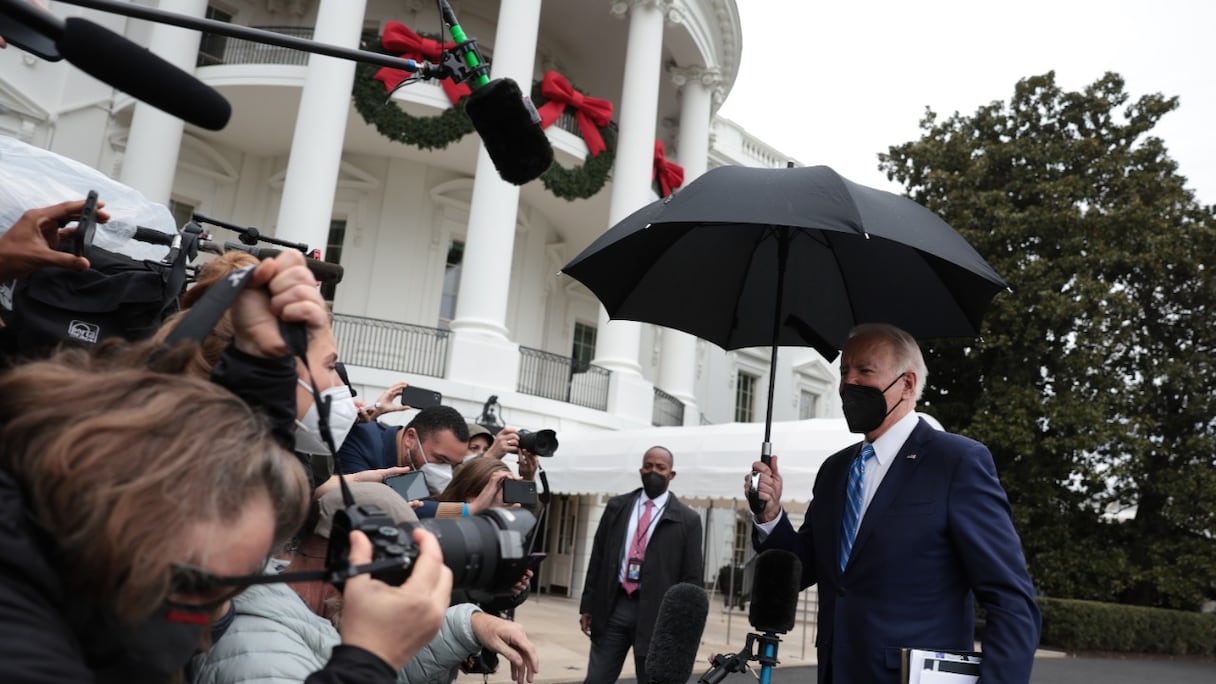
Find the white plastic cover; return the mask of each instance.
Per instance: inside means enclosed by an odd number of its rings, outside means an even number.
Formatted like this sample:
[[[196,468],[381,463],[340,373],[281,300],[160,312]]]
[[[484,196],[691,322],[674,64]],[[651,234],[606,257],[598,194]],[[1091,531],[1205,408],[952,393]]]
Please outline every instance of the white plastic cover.
[[[149,201],[139,192],[82,163],[6,136],[0,136],[0,234],[6,231],[26,210],[84,198],[90,190],[96,190],[111,218],[108,223],[98,224],[93,245],[138,259],[161,260],[167,253],[168,247],[153,245],[131,239],[137,226],[172,234],[178,232],[172,215],[164,205]]]

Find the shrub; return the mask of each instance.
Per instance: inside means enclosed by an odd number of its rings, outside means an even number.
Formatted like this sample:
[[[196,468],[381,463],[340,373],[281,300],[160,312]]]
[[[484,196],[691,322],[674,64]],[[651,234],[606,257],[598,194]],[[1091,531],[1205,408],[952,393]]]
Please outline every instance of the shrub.
[[[1216,615],[1191,612],[1077,600],[1040,597],[1038,601],[1043,616],[1042,645],[1072,651],[1103,651],[1182,655],[1216,655]]]

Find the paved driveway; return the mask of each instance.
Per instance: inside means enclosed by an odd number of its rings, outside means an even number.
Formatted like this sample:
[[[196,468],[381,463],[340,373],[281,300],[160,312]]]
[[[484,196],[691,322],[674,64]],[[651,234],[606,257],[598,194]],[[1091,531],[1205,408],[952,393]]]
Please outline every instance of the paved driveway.
[[[1051,657],[1036,659],[1032,679],[1033,684],[1212,684],[1216,681],[1216,662],[1210,661],[1101,658],[1097,657]],[[771,680],[774,684],[803,684],[816,681],[816,667],[783,667],[775,668]],[[747,672],[727,674],[721,684],[745,684],[756,680]],[[705,670],[696,670],[688,683],[695,684]],[[626,679],[620,683],[637,684],[635,679]]]

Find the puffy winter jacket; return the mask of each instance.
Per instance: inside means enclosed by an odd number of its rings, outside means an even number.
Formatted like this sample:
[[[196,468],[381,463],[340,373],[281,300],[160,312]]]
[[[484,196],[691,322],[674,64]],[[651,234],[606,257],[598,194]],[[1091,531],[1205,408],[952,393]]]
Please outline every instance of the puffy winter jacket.
[[[340,634],[329,621],[311,612],[297,594],[284,584],[268,584],[251,587],[234,599],[235,620],[209,651],[194,658],[190,668],[191,681],[197,684],[282,684],[302,682],[312,673],[324,667],[332,651],[340,642]],[[463,659],[482,648],[474,636],[471,624],[472,614],[479,609],[469,603],[448,608],[440,633],[404,668],[398,672],[397,681],[406,684],[449,683]]]

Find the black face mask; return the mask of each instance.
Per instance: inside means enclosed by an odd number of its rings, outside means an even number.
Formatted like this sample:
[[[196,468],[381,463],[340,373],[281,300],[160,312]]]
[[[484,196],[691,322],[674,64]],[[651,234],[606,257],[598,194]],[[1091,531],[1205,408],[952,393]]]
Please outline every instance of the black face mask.
[[[156,613],[143,622],[131,626],[114,624],[104,639],[98,639],[106,645],[98,649],[90,649],[90,660],[99,682],[107,681],[155,684],[163,682],[184,669],[191,658],[202,647],[202,639],[210,623],[208,613],[191,610],[184,610],[165,605]]]
[[[906,374],[901,372],[883,391],[866,385],[846,384],[841,390],[842,409],[850,432],[865,434],[877,429],[902,400],[888,410],[886,406],[885,393]]]
[[[667,489],[669,481],[667,477],[657,472],[651,471],[642,474],[641,478],[644,491],[648,498],[653,499],[663,494]]]

